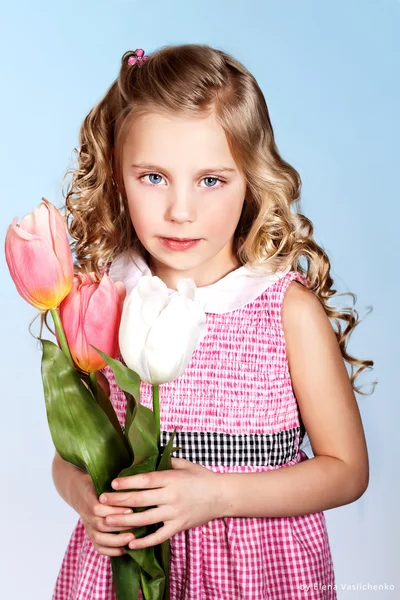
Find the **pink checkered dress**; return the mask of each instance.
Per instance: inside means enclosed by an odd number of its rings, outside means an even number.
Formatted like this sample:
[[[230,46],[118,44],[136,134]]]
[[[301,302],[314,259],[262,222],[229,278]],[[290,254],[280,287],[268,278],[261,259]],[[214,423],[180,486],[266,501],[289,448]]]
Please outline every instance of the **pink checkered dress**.
[[[266,471],[293,465],[309,458],[299,447],[304,436],[289,373],[281,317],[281,307],[285,291],[292,279],[308,285],[304,276],[294,271],[289,271],[254,300],[235,310],[221,314],[206,313],[208,333],[195,351],[183,375],[171,382],[160,386],[160,408],[161,444],[166,444],[172,431],[177,429],[174,445],[184,448],[174,454],[200,464],[218,473]],[[180,532],[170,538],[170,600],[331,600],[336,598],[333,567],[324,513],[319,512],[302,516],[270,518],[218,518],[198,527]],[[96,553],[80,519],[73,532],[56,582],[53,600],[116,600],[109,557]],[[124,425],[126,404],[124,395],[116,384],[111,370],[107,366],[103,371],[110,382],[111,399],[120,421]],[[141,382],[141,403],[152,409],[152,388],[148,383]]]

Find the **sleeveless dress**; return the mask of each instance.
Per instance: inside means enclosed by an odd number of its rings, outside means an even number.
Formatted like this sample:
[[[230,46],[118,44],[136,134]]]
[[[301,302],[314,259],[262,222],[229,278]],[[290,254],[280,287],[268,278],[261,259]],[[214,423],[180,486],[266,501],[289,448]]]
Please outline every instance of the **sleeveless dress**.
[[[309,459],[300,447],[303,437],[299,412],[289,373],[281,317],[282,302],[288,286],[294,279],[308,287],[307,279],[299,272],[286,270],[255,284],[243,266],[213,285],[197,290],[214,293],[206,311],[207,335],[197,347],[184,373],[174,381],[159,386],[161,445],[166,444],[172,431],[176,428],[174,445],[183,448],[171,455],[189,460],[220,473],[236,472],[241,473],[258,472],[287,467]],[[204,525],[180,532],[170,538],[170,600],[333,600],[337,599],[332,560],[324,512],[301,516],[264,518],[232,517],[215,519]],[[110,558],[97,552],[79,519],[73,532],[58,575],[52,600],[115,600]],[[121,424],[124,425],[126,405],[125,396],[116,383],[111,369],[107,366],[102,370],[110,384],[110,397]],[[152,386],[141,381],[141,403],[152,410]],[[131,270],[124,279],[128,290],[137,282],[138,273]],[[114,281],[121,280],[121,273],[115,272]],[[139,275],[150,272],[144,268]],[[235,287],[241,274],[241,284]]]

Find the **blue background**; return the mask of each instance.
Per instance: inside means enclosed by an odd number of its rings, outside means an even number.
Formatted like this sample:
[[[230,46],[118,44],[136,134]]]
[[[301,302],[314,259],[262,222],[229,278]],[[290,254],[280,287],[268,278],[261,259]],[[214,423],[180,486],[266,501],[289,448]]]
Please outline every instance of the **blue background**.
[[[368,490],[357,502],[325,512],[333,554],[339,598],[371,597],[375,599],[400,596],[398,541],[400,537],[398,510],[399,482],[398,308],[399,126],[399,28],[400,6],[399,0],[273,1],[227,1],[104,1],[34,2],[23,0],[0,7],[0,41],[2,78],[1,111],[1,229],[3,237],[12,218],[31,212],[44,196],[59,207],[63,204],[62,179],[73,158],[73,148],[78,146],[78,130],[83,118],[117,76],[123,52],[141,47],[147,54],[168,43],[206,43],[234,54],[255,75],[266,97],[279,151],[300,173],[303,181],[302,210],[314,223],[316,240],[330,255],[335,290],[356,292],[359,314],[365,318],[353,333],[347,350],[356,357],[375,360],[375,368],[357,380],[368,391],[374,378],[380,381],[373,396],[358,396],[370,454],[370,482]],[[17,295],[2,254],[0,261],[2,342],[0,362],[2,373],[1,498],[2,531],[1,596],[10,600],[50,598],[61,562],[78,515],[60,498],[51,479],[51,466],[54,450],[48,428],[40,374],[40,348],[27,329],[37,312]],[[394,585],[394,591],[372,591],[362,585]],[[344,296],[337,302],[349,304],[350,296]],[[347,585],[356,587],[351,591],[340,590]]]

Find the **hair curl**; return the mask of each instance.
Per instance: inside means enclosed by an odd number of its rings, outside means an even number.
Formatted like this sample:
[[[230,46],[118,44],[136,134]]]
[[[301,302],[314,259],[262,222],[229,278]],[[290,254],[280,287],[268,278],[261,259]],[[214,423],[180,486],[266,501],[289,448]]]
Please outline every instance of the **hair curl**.
[[[257,270],[264,270],[266,265],[274,270],[290,266],[307,277],[309,287],[320,300],[330,320],[336,324],[335,334],[343,357],[351,367],[351,384],[356,392],[367,395],[353,384],[360,373],[374,364],[373,360],[360,360],[348,355],[346,348],[350,335],[360,321],[358,312],[354,307],[357,295],[347,292],[353,299],[353,306],[339,309],[327,303],[336,292],[330,272],[331,266],[328,256],[313,238],[313,226],[310,220],[299,212],[301,181],[299,173],[279,155],[265,98],[253,75],[239,62],[227,53],[207,45],[185,44],[165,46],[154,52],[145,63],[132,66],[126,61],[136,53],[130,50],[122,56],[119,74],[104,96],[88,113],[81,126],[79,136],[79,150],[75,149],[78,167],[67,170],[64,179],[71,173],[72,177],[66,196],[66,218],[78,270],[99,272],[103,265],[127,250],[140,252],[146,259],[149,255],[138,239],[129,217],[122,174],[122,149],[133,119],[152,111],[180,114],[197,117],[206,116],[212,110],[225,132],[233,158],[244,174],[247,182],[246,197],[234,237],[234,248],[241,264],[249,263]]]

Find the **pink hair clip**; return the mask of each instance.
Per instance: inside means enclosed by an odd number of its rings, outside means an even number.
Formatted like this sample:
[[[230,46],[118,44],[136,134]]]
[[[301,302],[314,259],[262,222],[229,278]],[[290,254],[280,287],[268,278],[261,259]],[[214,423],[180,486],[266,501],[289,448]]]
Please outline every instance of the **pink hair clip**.
[[[138,49],[134,52],[136,56],[128,58],[128,64],[133,65],[138,62],[138,65],[141,65],[143,61],[147,60],[150,56],[144,55],[144,50],[142,49]]]

